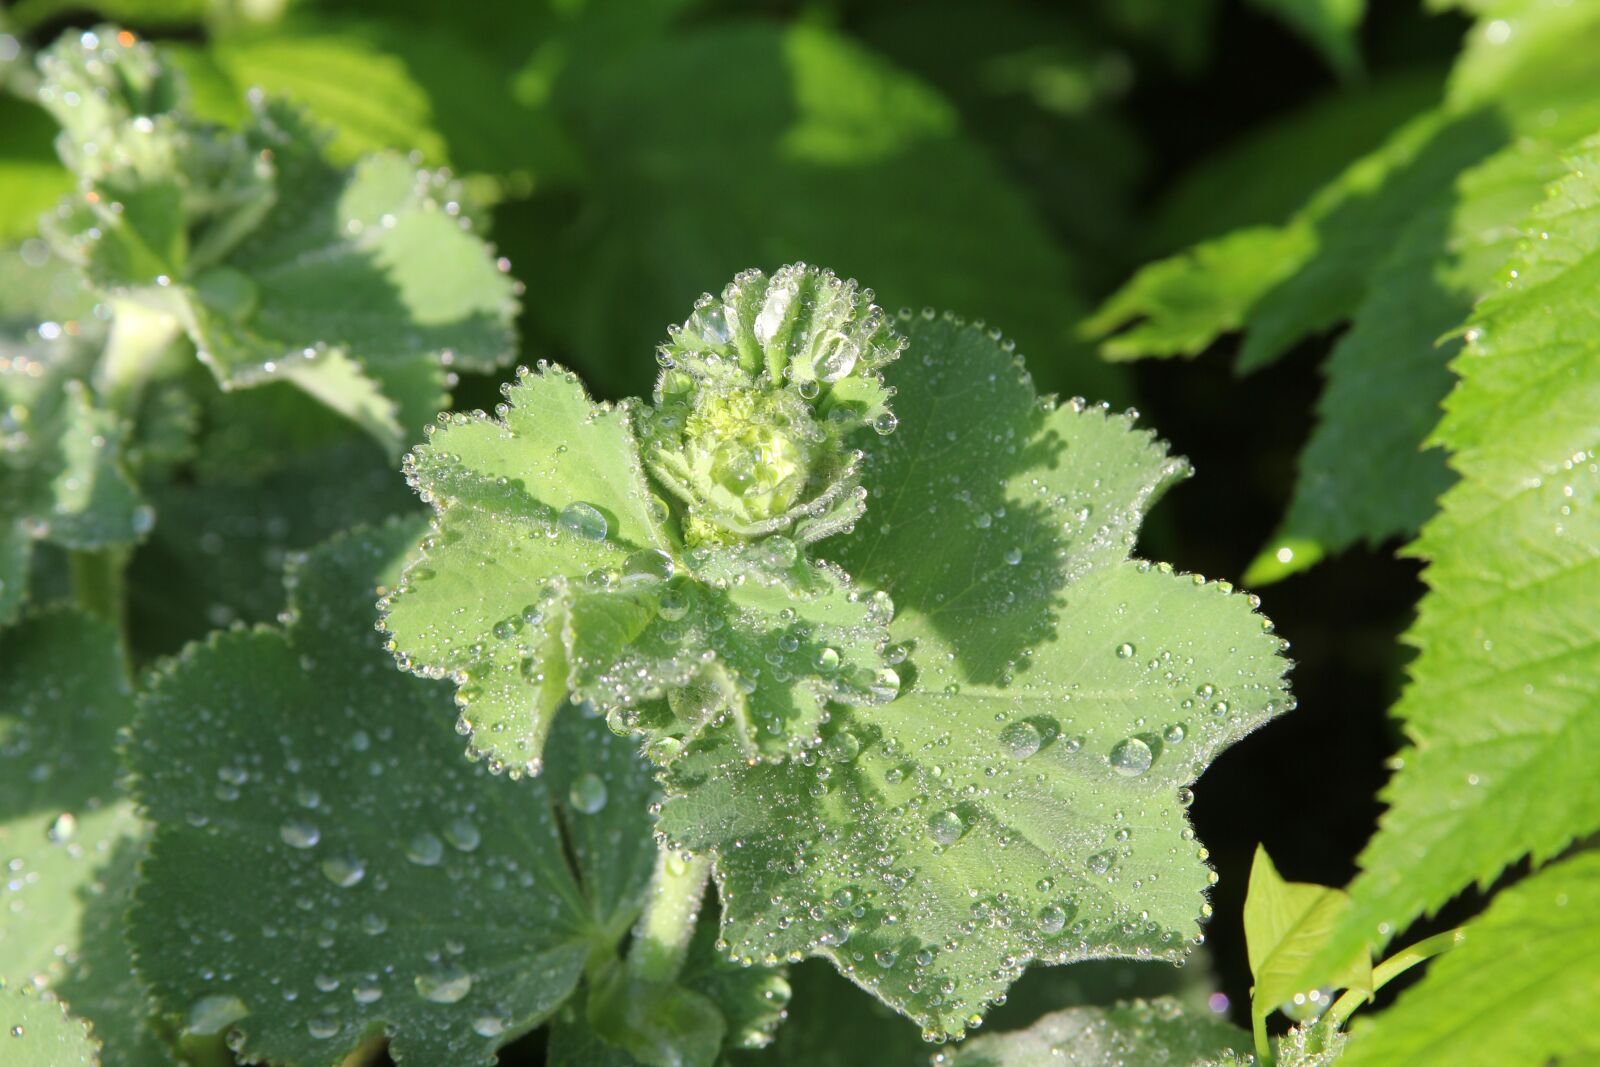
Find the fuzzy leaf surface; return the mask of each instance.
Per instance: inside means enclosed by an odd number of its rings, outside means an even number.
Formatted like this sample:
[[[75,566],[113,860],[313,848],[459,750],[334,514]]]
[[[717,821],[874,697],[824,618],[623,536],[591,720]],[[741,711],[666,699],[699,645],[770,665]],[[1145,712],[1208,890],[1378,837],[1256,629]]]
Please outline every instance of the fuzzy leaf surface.
[[[0,887],[0,985],[44,987],[71,1005],[74,1015],[89,1021],[106,1044],[105,1067],[161,1067],[173,1061],[147,1026],[148,1013],[142,992],[132,980],[130,958],[121,936],[144,826],[114,783],[119,773],[117,734],[133,717],[133,695],[117,633],[108,624],[71,610],[53,610],[29,617],[0,633],[0,851],[8,860],[8,878]]]
[[[389,1033],[400,1063],[490,1063],[496,1048],[545,1019],[573,991],[589,952],[615,944],[637,912],[654,853],[647,826],[648,772],[633,752],[593,721],[569,714],[552,742],[564,754],[559,767],[537,782],[512,784],[465,760],[447,719],[448,687],[399,673],[374,630],[373,597],[393,583],[421,524],[415,520],[337,539],[293,569],[292,622],[286,627],[223,632],[187,652],[158,676],[142,703],[131,754],[139,799],[157,824],[129,924],[140,974],[165,1012],[212,1030],[238,1029],[244,1056],[297,1064],[335,1064],[375,1031]],[[568,866],[559,826],[569,825],[578,869]]]
[[[1074,1007],[1044,1015],[1026,1029],[980,1036],[964,1043],[937,1062],[950,1067],[1027,1067],[1064,1060],[1085,1067],[1117,1067],[1132,1062],[1170,1067],[1201,1067],[1245,1063],[1250,1041],[1249,1034],[1208,1012],[1189,1009],[1170,997],[1150,1001],[1138,1000],[1105,1007]]]
[[[697,742],[670,769],[662,829],[690,848],[712,850],[724,906],[724,935],[734,955],[755,960],[826,956],[852,979],[935,1034],[960,1035],[1033,959],[1063,962],[1103,956],[1182,958],[1196,932],[1210,875],[1184,815],[1188,786],[1222,748],[1288,707],[1279,642],[1241,594],[1129,558],[1141,518],[1155,498],[1188,470],[1148,433],[1101,409],[1041,404],[1017,359],[980,328],[930,317],[906,323],[911,348],[888,372],[902,428],[868,452],[868,515],[838,546],[840,564],[899,605],[890,634],[911,649],[899,698],[878,708],[835,708],[815,757],[753,767],[720,735]]]
[[[1589,757],[1600,748],[1600,717],[1591,680],[1600,670],[1600,629],[1592,609],[1600,595],[1600,435],[1592,415],[1600,403],[1600,344],[1590,329],[1590,295],[1600,275],[1600,146],[1591,143],[1525,223],[1526,239],[1504,269],[1494,295],[1480,305],[1469,324],[1467,345],[1454,364],[1460,380],[1434,438],[1452,451],[1451,464],[1461,477],[1412,550],[1430,562],[1424,576],[1429,588],[1407,640],[1420,651],[1395,712],[1409,743],[1383,796],[1390,806],[1360,859],[1362,871],[1349,888],[1354,905],[1322,959],[1381,944],[1470,885],[1486,886],[1523,855],[1540,864],[1600,825],[1600,785]]]
[[[1585,852],[1560,861],[1496,895],[1484,915],[1468,925],[1463,945],[1431,964],[1423,980],[1351,1037],[1340,1067],[1493,1067],[1513,1063],[1588,1063],[1600,1056],[1600,1038],[1592,1024],[1592,1008],[1600,987],[1600,853]]]
[[[6,1050],[8,1067],[100,1067],[99,1045],[83,1022],[69,1015],[64,1003],[43,998],[32,989],[24,986],[11,987],[0,981],[0,1028],[7,1036]]]
[[[607,714],[616,729],[645,729],[674,751],[680,739],[731,716],[736,747],[745,753],[793,750],[815,738],[826,698],[873,702],[887,636],[872,603],[855,597],[846,575],[791,554],[787,569],[768,574],[728,550],[684,549],[644,478],[629,408],[596,405],[569,371],[543,366],[511,387],[502,418],[455,416],[410,457],[411,481],[438,512],[434,530],[386,608],[385,623],[401,661],[424,674],[456,677],[462,687],[458,699],[475,750],[512,769],[536,771],[553,717],[570,695]],[[674,695],[671,713],[658,698]]]

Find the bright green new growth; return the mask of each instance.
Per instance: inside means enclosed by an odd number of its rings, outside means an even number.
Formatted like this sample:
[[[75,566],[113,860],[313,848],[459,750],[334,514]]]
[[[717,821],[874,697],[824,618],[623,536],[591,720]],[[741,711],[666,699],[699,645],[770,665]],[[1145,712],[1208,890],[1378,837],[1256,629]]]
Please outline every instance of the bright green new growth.
[[[654,393],[654,406],[641,412],[640,433],[649,470],[685,506],[684,535],[690,545],[735,543],[781,533],[804,545],[851,527],[865,506],[859,487],[859,453],[845,446],[845,437],[866,424],[886,435],[897,425],[880,372],[905,346],[867,291],[858,294],[856,283],[797,263],[770,277],[755,269],[737,276],[719,297],[703,296],[690,320],[671,330],[659,356],[663,369]]]
[[[1595,550],[1600,541],[1597,410],[1600,406],[1600,347],[1588,325],[1600,258],[1600,145],[1592,144],[1572,160],[1572,169],[1525,222],[1523,240],[1467,327],[1465,349],[1454,365],[1461,379],[1435,436],[1448,449],[1460,478],[1412,550],[1429,561],[1425,575],[1429,588],[1407,640],[1420,649],[1395,712],[1410,742],[1384,795],[1390,807],[1360,860],[1362,872],[1349,887],[1353,906],[1318,962],[1365,947],[1381,945],[1470,885],[1487,886],[1524,855],[1541,864],[1600,826],[1600,784],[1591,759],[1600,742],[1594,692],[1578,681],[1600,672],[1600,639],[1593,608],[1600,596]]]
[[[152,48],[125,31],[103,28],[64,39],[40,58],[40,100],[61,122],[60,155],[78,175],[80,189],[44,220],[45,235],[122,317],[144,320],[148,337],[142,350],[115,346],[107,357],[113,391],[135,393],[168,341],[185,332],[224,388],[286,378],[362,426],[394,452],[443,403],[451,366],[488,371],[504,362],[514,346],[515,284],[469,227],[455,182],[391,155],[367,156],[348,169],[326,161],[320,136],[292,107],[255,97],[243,129],[233,133],[196,119],[187,108],[184,81]]]

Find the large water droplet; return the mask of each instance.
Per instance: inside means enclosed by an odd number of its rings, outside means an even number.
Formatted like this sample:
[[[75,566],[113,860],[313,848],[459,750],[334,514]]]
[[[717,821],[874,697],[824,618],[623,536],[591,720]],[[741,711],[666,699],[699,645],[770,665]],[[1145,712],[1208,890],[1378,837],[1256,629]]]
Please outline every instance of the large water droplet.
[[[474,824],[465,818],[458,818],[450,823],[444,830],[444,837],[449,844],[458,850],[464,852],[470,852],[478,847],[481,837],[479,830]]]
[[[605,807],[608,797],[608,791],[605,782],[593,773],[584,773],[575,779],[569,791],[568,799],[574,809],[584,814],[596,814]]]
[[[1117,743],[1110,752],[1109,758],[1112,768],[1124,776],[1135,777],[1143,774],[1150,769],[1154,761],[1154,753],[1149,744],[1139,737],[1130,737]]]
[[[680,581],[671,585],[661,593],[658,604],[658,612],[661,618],[670,622],[682,620],[688,613],[693,604],[693,596],[688,581]]]
[[[191,1005],[186,1016],[185,1031],[196,1036],[210,1036],[220,1034],[232,1024],[246,1017],[250,1010],[238,996],[218,994],[200,998]]]
[[[949,845],[959,840],[965,830],[965,824],[960,815],[953,809],[947,809],[931,815],[927,822],[929,836],[940,845]]]
[[[1041,735],[1034,725],[1025,721],[1017,721],[1009,724],[1000,731],[999,738],[1003,749],[1007,755],[1014,759],[1021,760],[1029,758],[1038,752],[1042,744]]]
[[[842,332],[834,331],[820,341],[815,367],[816,377],[826,383],[837,382],[853,370],[859,358],[859,346]]]
[[[876,672],[868,688],[871,695],[876,699],[882,701],[892,701],[898,694],[901,682],[898,673],[891,668],[883,668]]]
[[[1057,934],[1065,927],[1067,919],[1067,913],[1060,905],[1050,904],[1041,909],[1038,915],[1038,923],[1040,931],[1047,936]]]
[[[329,857],[322,862],[320,868],[325,878],[333,884],[342,888],[352,887],[362,881],[366,873],[364,862],[360,858],[350,855],[337,855]]]
[[[423,832],[412,837],[408,845],[406,854],[408,861],[421,866],[436,866],[443,857],[443,842],[435,834]]]
[[[671,556],[659,549],[645,548],[630,554],[624,561],[621,578],[623,584],[646,584],[670,580],[675,572],[675,564]]]
[[[571,503],[562,509],[558,516],[557,522],[559,527],[566,532],[584,540],[597,542],[605,540],[608,530],[607,519],[596,509],[587,503],[579,501]]]
[[[308,849],[314,847],[320,840],[320,830],[316,825],[306,820],[298,819],[290,819],[280,826],[280,838],[291,847],[299,849]]]
[[[443,1004],[457,1003],[468,995],[472,989],[473,979],[471,975],[460,968],[451,966],[428,974],[420,974],[415,977],[414,984],[418,993],[431,1002]]]
[[[1131,658],[1136,652],[1135,646],[1129,643],[1122,643],[1116,647],[1116,653],[1119,658],[1126,659]]]

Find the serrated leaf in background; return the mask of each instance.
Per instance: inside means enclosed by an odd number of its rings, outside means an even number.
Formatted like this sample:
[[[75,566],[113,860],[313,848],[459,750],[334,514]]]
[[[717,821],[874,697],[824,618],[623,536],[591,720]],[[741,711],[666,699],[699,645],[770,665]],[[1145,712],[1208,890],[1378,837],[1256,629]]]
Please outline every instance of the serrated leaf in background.
[[[960,1035],[1033,959],[1062,962],[1099,956],[1182,959],[1197,931],[1211,874],[1184,816],[1189,785],[1222,748],[1288,707],[1278,641],[1244,595],[1127,558],[1146,508],[1187,469],[1123,416],[1039,403],[1024,371],[996,337],[975,326],[929,316],[904,324],[912,346],[888,371],[903,429],[869,451],[867,516],[834,550],[859,581],[887,591],[899,607],[890,635],[910,647],[905,690],[878,709],[836,709],[815,760],[752,767],[721,737],[696,742],[668,771],[662,827],[673,840],[714,854],[730,954],[755,960],[826,956],[861,985],[937,1034]]]
[[[1511,1067],[1518,1064],[1585,1064],[1600,1056],[1600,1033],[1596,1032],[1591,1011],[1600,987],[1600,852],[1575,854],[1498,893],[1481,917],[1467,924],[1462,945],[1431,964],[1422,981],[1402,994],[1397,1003],[1354,1032],[1339,1067]]]
[[[1473,31],[1441,108],[1412,122],[1318,193],[1271,239],[1258,229],[1207,242],[1181,255],[1146,268],[1090,318],[1085,328],[1100,335],[1133,324],[1103,342],[1102,351],[1115,358],[1199,353],[1225,331],[1247,328],[1238,363],[1246,371],[1272,362],[1299,340],[1353,316],[1354,324],[1326,365],[1329,385],[1318,407],[1319,426],[1303,455],[1294,498],[1282,526],[1246,576],[1256,582],[1277,579],[1360,540],[1375,543],[1416,530],[1450,480],[1438,456],[1422,453],[1422,439],[1449,382],[1444,366],[1453,348],[1437,342],[1489,288],[1490,274],[1521,213],[1536,201],[1556,154],[1600,124],[1593,70],[1570,61],[1600,29],[1592,9],[1575,12],[1562,5],[1535,5],[1491,34],[1484,22]]]
[[[1600,825],[1600,778],[1593,773],[1593,753],[1600,750],[1600,727],[1592,681],[1600,671],[1600,634],[1592,607],[1600,600],[1599,433],[1593,415],[1600,406],[1600,344],[1588,328],[1590,301],[1600,269],[1600,144],[1590,143],[1523,225],[1524,239],[1469,322],[1466,346],[1453,365],[1460,379],[1433,439],[1451,450],[1451,465],[1461,477],[1411,550],[1426,560],[1428,591],[1406,640],[1420,651],[1394,714],[1409,742],[1382,797],[1390,806],[1360,859],[1362,870],[1350,887],[1353,906],[1319,961],[1384,943],[1470,885],[1485,887],[1523,855],[1540,864]]]
[[[536,782],[511,783],[463,760],[448,720],[449,688],[398,672],[374,630],[373,598],[394,581],[421,522],[405,522],[337,539],[293,569],[294,599],[287,628],[227,632],[189,650],[156,678],[144,699],[130,752],[139,798],[156,825],[129,928],[139,971],[164,1011],[238,1029],[242,1054],[306,1064],[334,1064],[377,1028],[387,1030],[398,1062],[490,1063],[496,1048],[549,1016],[572,991],[591,951],[610,949],[637,912],[654,853],[645,806],[653,784],[634,752],[593,720],[569,713],[556,734],[569,757]],[[578,871],[563,857],[562,824],[573,826]]]
[[[143,993],[133,982],[128,951],[122,940],[121,919],[128,904],[144,826],[115,783],[120,770],[116,750],[118,734],[133,717],[133,695],[118,637],[111,625],[64,608],[32,616],[0,633],[0,853],[7,858],[7,879],[0,886],[0,985],[48,989],[72,1006],[73,1013],[93,1023],[96,1036],[106,1043],[104,1067],[164,1067],[173,1060],[148,1027]],[[16,1048],[4,1029],[0,1029],[8,1064]]]

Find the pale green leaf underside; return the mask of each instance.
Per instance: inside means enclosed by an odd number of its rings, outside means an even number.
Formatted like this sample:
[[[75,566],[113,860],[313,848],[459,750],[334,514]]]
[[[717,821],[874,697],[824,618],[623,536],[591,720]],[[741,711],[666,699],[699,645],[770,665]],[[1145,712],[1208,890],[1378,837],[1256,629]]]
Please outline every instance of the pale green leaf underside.
[[[0,635],[0,852],[9,864],[6,881],[0,885],[0,985],[45,987],[70,1004],[75,1015],[93,1022],[97,1035],[107,1043],[106,1067],[160,1067],[171,1059],[147,1027],[144,997],[133,981],[120,930],[144,828],[115,786],[117,733],[132,717],[133,700],[115,631],[107,624],[71,611],[54,611],[26,619]]]
[[[1600,672],[1600,634],[1593,608],[1600,599],[1600,481],[1595,411],[1600,409],[1600,346],[1591,330],[1593,293],[1600,280],[1599,152],[1591,146],[1573,161],[1574,171],[1527,220],[1528,235],[1469,325],[1468,344],[1454,365],[1461,379],[1435,437],[1452,450],[1452,465],[1461,476],[1413,550],[1430,561],[1425,577],[1430,588],[1407,639],[1421,650],[1395,713],[1411,742],[1383,798],[1391,805],[1361,859],[1362,872],[1351,886],[1353,908],[1329,954],[1383,942],[1472,883],[1486,885],[1523,854],[1541,863],[1600,824],[1600,782],[1591,755],[1600,748],[1600,706],[1588,680]]]
[[[713,552],[684,553],[663,524],[666,512],[647,487],[627,409],[592,404],[575,376],[557,367],[522,375],[501,418],[455,416],[411,456],[408,469],[412,482],[439,513],[433,531],[397,593],[386,602],[385,624],[404,663],[424,674],[457,678],[460,707],[474,750],[513,770],[536,770],[553,717],[569,696],[607,714],[618,729],[645,728],[676,739],[730,715],[742,751],[791,751],[814,740],[826,697],[868,703],[888,634],[838,571],[801,564],[806,581],[800,592],[754,580],[722,588],[694,578],[720,564]],[[633,569],[640,553],[680,573],[671,583]],[[578,513],[598,521],[585,535],[568,523]],[[690,694],[666,714],[658,700],[667,693]],[[782,645],[798,626],[810,630],[787,650]]]
[[[1179,1001],[1167,997],[1123,1002],[1107,1007],[1076,1007],[1046,1014],[1024,1030],[983,1035],[961,1045],[940,1063],[954,1067],[1030,1067],[1061,1062],[1080,1067],[1121,1067],[1130,1063],[1167,1065],[1171,1067],[1206,1067],[1247,1062],[1250,1036],[1217,1016],[1185,1008]]]
[[[1312,884],[1286,882],[1278,873],[1263,847],[1257,846],[1243,915],[1249,962],[1254,981],[1252,996],[1254,1014],[1260,1019],[1307,988],[1299,976],[1305,964],[1324,946],[1350,902],[1343,890]],[[1364,951],[1336,971],[1319,976],[1315,984],[1372,991],[1371,959]]]
[[[1469,925],[1463,945],[1433,963],[1423,981],[1352,1037],[1339,1067],[1498,1067],[1514,1063],[1575,1064],[1594,1062],[1600,1055],[1600,1036],[1594,1024],[1593,1006],[1600,993],[1600,854],[1589,851],[1559,862],[1497,895],[1483,916]]]
[[[861,580],[891,593],[899,609],[890,633],[911,648],[899,699],[878,708],[835,709],[818,759],[752,768],[720,737],[694,746],[671,770],[662,828],[688,846],[714,851],[731,953],[757,960],[825,954],[860,984],[936,1033],[960,1034],[1033,958],[1061,961],[1115,955],[1181,959],[1197,931],[1209,875],[1185,818],[1183,790],[1222,748],[1288,706],[1279,645],[1245,597],[1128,558],[1144,510],[1186,468],[1122,416],[1038,403],[1026,375],[995,338],[953,319],[906,323],[912,346],[889,372],[902,427],[869,453],[867,517],[838,546],[840,561]]]
[[[4,1049],[8,1067],[100,1067],[99,1044],[91,1035],[86,1024],[68,1015],[64,1003],[44,998],[31,988],[0,983],[0,1034],[5,1040]]]
[[[564,766],[537,782],[509,783],[464,760],[448,720],[448,688],[398,672],[373,629],[372,598],[394,580],[421,524],[410,522],[336,540],[295,570],[294,620],[287,628],[228,632],[190,649],[156,679],[142,704],[131,755],[139,797],[157,824],[129,925],[138,968],[162,1008],[182,1021],[241,1031],[244,1055],[297,1064],[334,1064],[371,1033],[388,1033],[401,1063],[492,1063],[494,1049],[548,1016],[572,991],[593,946],[610,946],[636,913],[653,852],[644,812],[650,779],[632,751],[596,724],[571,714],[557,737]],[[582,880],[562,855],[561,822],[571,825]],[[583,797],[582,808],[568,808],[567,793]]]

